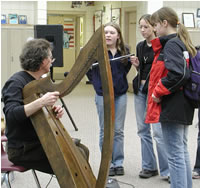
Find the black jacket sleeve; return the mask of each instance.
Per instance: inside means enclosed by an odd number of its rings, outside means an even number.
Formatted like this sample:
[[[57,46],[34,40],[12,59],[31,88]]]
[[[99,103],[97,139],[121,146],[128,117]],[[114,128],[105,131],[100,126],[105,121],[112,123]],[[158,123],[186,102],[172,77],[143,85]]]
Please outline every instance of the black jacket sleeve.
[[[168,71],[167,76],[161,79],[162,83],[170,92],[174,92],[180,89],[186,82],[189,79],[190,75],[189,70],[187,67],[187,65],[183,54],[184,44],[178,39],[180,41],[172,40],[168,41],[164,48],[164,60],[165,66]]]

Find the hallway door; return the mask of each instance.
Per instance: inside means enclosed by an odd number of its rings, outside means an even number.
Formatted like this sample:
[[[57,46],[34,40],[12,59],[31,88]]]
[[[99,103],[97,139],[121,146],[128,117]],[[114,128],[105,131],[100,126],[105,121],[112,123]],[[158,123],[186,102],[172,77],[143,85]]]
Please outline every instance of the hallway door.
[[[129,12],[128,15],[128,44],[129,44],[131,48],[131,52],[134,53],[136,53],[136,13],[135,11],[133,12]]]
[[[136,54],[136,11],[129,11],[125,12],[125,40],[128,44],[130,48],[130,52]],[[135,68],[133,66],[127,76],[129,87],[129,91],[133,92],[132,91],[132,81],[135,76],[136,76],[137,72]]]
[[[48,24],[62,24],[63,26],[64,31],[63,32],[63,67],[55,67],[53,71],[54,73],[54,79],[63,79],[64,77],[64,72],[69,72],[75,62],[76,56],[75,58],[76,49],[75,43],[76,45],[76,37],[77,33],[76,26],[76,18],[75,16],[65,15],[59,15],[53,16],[55,15],[49,15],[48,18]]]

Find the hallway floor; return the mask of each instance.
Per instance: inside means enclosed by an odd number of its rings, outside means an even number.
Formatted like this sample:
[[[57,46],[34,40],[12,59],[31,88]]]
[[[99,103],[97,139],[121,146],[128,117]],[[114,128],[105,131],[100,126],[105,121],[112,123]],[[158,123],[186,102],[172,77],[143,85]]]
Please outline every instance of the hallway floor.
[[[92,85],[88,85],[81,83],[75,89],[71,94],[63,98],[67,107],[69,111],[72,116],[75,123],[78,128],[78,132],[74,130],[73,126],[66,113],[65,114],[61,121],[64,125],[71,136],[76,138],[80,138],[82,143],[88,146],[90,153],[90,164],[96,177],[98,173],[99,164],[100,160],[100,154],[98,142],[99,134],[98,122],[98,118],[94,101],[94,91]],[[119,182],[120,188],[129,188],[133,187],[138,188],[169,188],[170,186],[167,181],[158,176],[153,177],[149,179],[140,179],[138,175],[141,169],[141,162],[140,141],[137,135],[137,129],[134,109],[133,94],[128,92],[128,98],[127,113],[125,125],[125,162],[124,160],[125,176],[114,176]],[[24,173],[14,173],[14,179],[11,174],[12,184],[12,188],[35,188],[36,186],[31,171],[28,171]],[[197,137],[198,129],[195,125],[197,124],[197,112],[196,110],[193,124],[189,130],[189,136],[188,140],[189,150],[192,168],[194,166],[197,144]],[[40,181],[42,188],[45,188],[52,176],[36,171]],[[58,188],[59,186],[56,179],[54,177],[48,186],[48,188]],[[200,188],[200,180],[193,180],[193,188]],[[4,183],[1,188],[6,188]]]

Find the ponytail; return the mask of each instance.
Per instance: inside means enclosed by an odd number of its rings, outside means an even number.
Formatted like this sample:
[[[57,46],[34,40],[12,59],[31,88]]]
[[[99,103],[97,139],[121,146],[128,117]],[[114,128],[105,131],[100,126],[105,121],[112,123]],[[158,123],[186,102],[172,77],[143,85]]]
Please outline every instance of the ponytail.
[[[187,30],[184,25],[180,23],[176,12],[171,8],[169,7],[163,7],[161,8],[152,14],[151,19],[153,23],[160,22],[161,24],[164,20],[168,20],[167,21],[171,26],[172,27],[177,29],[177,35],[180,39],[185,45],[187,50],[192,56],[193,57],[195,56],[197,52],[194,46],[191,41],[191,39]]]
[[[178,22],[178,26],[177,35],[180,39],[185,45],[187,50],[192,56],[193,57],[195,56],[197,52],[193,44],[192,43],[190,36],[187,30],[183,24],[179,23]]]

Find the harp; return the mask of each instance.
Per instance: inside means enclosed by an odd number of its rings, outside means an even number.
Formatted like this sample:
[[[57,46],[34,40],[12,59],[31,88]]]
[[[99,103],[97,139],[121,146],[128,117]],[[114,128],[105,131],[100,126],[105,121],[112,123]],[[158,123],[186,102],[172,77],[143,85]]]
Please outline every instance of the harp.
[[[97,179],[96,177],[95,177],[89,164],[84,158],[73,142],[70,136],[62,124],[55,116],[52,110],[48,107],[43,108],[31,116],[31,120],[35,129],[46,154],[54,172],[58,180],[58,182],[61,188],[101,188],[105,187],[111,160],[112,152],[114,129],[114,96],[113,91],[112,78],[108,56],[103,24],[94,34],[89,41],[81,51],[74,65],[65,79],[60,84],[56,84],[51,81],[50,76],[39,80],[35,80],[26,85],[23,90],[24,102],[26,104],[35,100],[42,94],[53,91],[60,91],[60,97],[64,97],[70,93],[80,81],[95,61],[98,61],[100,70],[103,91],[104,101],[104,137],[101,160]]]

